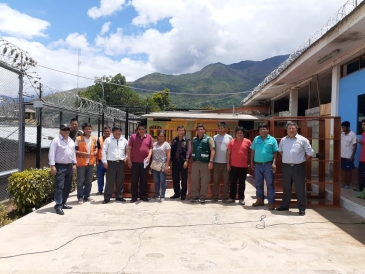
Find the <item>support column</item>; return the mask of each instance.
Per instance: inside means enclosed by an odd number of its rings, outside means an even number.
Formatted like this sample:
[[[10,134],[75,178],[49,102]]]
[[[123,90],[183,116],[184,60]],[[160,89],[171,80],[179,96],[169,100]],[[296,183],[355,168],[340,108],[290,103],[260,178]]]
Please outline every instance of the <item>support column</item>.
[[[340,67],[341,66],[337,65],[332,68],[332,79],[331,98],[331,116],[338,116],[339,98],[339,94],[340,74]]]
[[[289,99],[289,108],[290,116],[298,116],[298,89],[292,89],[290,90]]]

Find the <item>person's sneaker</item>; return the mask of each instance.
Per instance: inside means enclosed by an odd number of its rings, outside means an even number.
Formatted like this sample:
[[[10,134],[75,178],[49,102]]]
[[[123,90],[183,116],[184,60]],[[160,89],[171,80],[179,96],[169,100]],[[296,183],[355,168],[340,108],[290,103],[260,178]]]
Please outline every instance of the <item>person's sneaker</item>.
[[[227,203],[227,199],[222,199],[222,203]]]
[[[191,198],[190,201],[193,202],[198,202],[200,200],[197,198]]]
[[[218,199],[215,198],[210,201],[213,203],[219,202],[218,201]]]
[[[240,201],[239,199],[239,203],[242,205],[245,205],[245,203],[243,199],[242,199]]]
[[[235,200],[234,200],[230,198],[225,202],[228,203],[235,203]]]
[[[102,195],[104,193],[101,191],[99,191],[95,194],[98,195]]]
[[[156,200],[160,199],[160,197],[155,195],[151,197],[152,200]]]
[[[199,199],[200,204],[201,203],[205,203],[205,198],[201,198],[203,199]]]
[[[349,189],[352,188],[348,185],[345,185],[344,188],[345,189]]]
[[[92,198],[88,197],[89,198],[85,198],[84,201],[85,202],[94,202],[94,200]]]
[[[84,201],[83,198],[79,198],[81,199],[78,199],[78,203],[79,205],[83,204]]]
[[[163,197],[162,197],[160,198],[160,202],[162,202],[166,199]]]

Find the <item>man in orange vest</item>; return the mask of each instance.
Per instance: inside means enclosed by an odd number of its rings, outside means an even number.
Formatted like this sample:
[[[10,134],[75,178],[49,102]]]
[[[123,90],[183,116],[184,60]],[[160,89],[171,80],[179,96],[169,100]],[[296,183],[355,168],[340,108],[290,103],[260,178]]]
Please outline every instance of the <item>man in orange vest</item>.
[[[92,189],[93,171],[94,165],[96,164],[96,160],[98,153],[97,144],[97,137],[91,136],[92,130],[91,123],[83,123],[82,128],[84,135],[76,137],[75,148],[76,146],[77,172],[77,192],[78,204],[83,204],[83,202],[91,202],[94,200],[90,198],[91,187]]]
[[[104,182],[104,178],[106,170],[106,169],[103,164],[102,159],[102,151],[105,139],[109,137],[110,137],[111,131],[110,127],[109,126],[105,126],[103,130],[103,136],[100,136],[97,141],[98,156],[97,165],[97,175],[98,191],[95,195],[101,195],[103,194]]]

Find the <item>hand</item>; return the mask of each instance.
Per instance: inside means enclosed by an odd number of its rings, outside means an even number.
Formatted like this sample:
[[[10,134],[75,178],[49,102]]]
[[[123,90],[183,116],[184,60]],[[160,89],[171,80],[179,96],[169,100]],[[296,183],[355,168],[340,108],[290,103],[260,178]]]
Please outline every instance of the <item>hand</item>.
[[[183,167],[185,170],[188,166],[188,162],[186,160],[183,165]]]
[[[351,156],[350,159],[351,162],[354,162],[354,156]]]
[[[107,162],[103,164],[104,168],[107,169],[108,167],[108,163]]]
[[[250,166],[253,171],[255,168],[254,162],[253,164],[252,162]]]
[[[72,169],[73,173],[76,172],[76,165],[73,165]]]
[[[276,165],[274,164],[273,163],[271,168],[274,174],[276,171]]]
[[[213,169],[213,164],[214,163],[210,162],[208,164],[208,169],[211,170]]]
[[[57,171],[55,167],[56,166],[51,166],[51,173],[54,175],[56,175]]]
[[[231,171],[231,167],[230,164],[227,163],[227,171],[230,172]]]
[[[132,166],[132,162],[129,158],[128,160],[128,167],[131,168]]]
[[[167,166],[165,166],[164,170],[164,174],[165,172],[167,174],[169,171],[169,167]]]

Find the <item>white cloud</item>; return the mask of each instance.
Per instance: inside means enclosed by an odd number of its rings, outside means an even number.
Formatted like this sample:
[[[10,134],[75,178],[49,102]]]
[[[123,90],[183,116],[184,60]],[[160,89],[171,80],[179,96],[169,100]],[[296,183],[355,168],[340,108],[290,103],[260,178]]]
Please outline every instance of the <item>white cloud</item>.
[[[103,35],[108,32],[110,28],[111,22],[108,22],[104,23],[101,30],[100,35]]]
[[[89,9],[87,13],[89,17],[95,19],[103,16],[107,16],[112,14],[117,11],[119,11],[123,9],[123,5],[125,2],[125,0],[101,0],[100,2],[100,6],[99,8],[95,6]]]
[[[44,37],[47,35],[43,32],[50,26],[50,23],[46,21],[36,18],[30,16],[20,12],[11,8],[6,4],[0,2],[0,32],[4,33],[18,37],[31,38],[34,36],[39,36]]]

